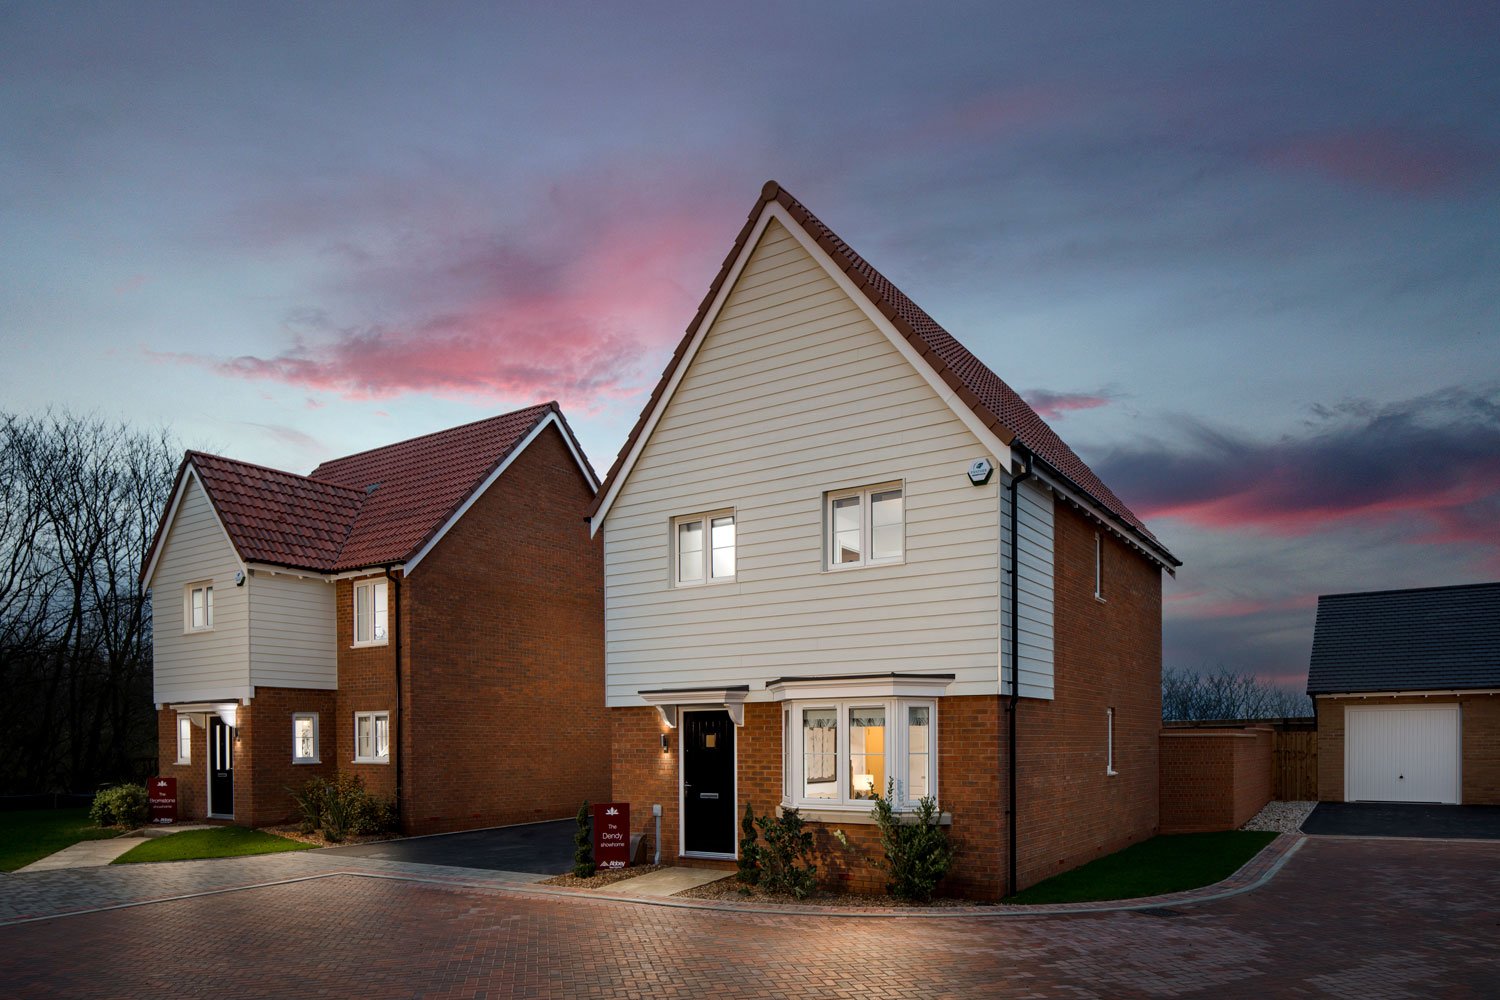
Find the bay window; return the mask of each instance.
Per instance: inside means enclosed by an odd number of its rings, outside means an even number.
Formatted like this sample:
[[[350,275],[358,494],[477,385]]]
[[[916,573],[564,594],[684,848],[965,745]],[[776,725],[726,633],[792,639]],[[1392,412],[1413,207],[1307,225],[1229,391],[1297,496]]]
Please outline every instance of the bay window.
[[[784,805],[795,806],[869,809],[868,802],[894,788],[894,803],[899,809],[914,806],[921,797],[936,795],[935,702],[930,700],[865,698],[792,703],[783,707],[783,781]]]

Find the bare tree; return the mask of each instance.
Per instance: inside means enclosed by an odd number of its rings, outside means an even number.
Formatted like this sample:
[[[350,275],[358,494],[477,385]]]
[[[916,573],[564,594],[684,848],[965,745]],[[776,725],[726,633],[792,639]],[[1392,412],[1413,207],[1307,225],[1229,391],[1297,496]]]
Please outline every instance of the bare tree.
[[[1313,715],[1312,701],[1302,692],[1265,681],[1246,671],[1233,671],[1221,666],[1215,670],[1199,672],[1175,668],[1164,669],[1162,676],[1162,709],[1164,721],[1238,720],[1305,717]]]
[[[127,777],[152,755],[156,732],[150,700],[151,650],[149,601],[138,579],[141,562],[172,482],[178,451],[166,432],[146,433],[96,417],[51,412],[38,416],[0,415],[0,558],[0,680],[8,696],[0,704],[0,789],[7,791],[83,790],[104,779]]]

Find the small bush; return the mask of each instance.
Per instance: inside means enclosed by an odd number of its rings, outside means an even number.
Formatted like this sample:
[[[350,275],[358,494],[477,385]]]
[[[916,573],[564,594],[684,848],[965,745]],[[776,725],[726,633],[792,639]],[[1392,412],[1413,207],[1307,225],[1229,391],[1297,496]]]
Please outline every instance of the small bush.
[[[577,827],[574,836],[575,849],[573,874],[580,878],[588,878],[595,874],[597,866],[592,853],[592,840],[589,822],[589,807],[586,799],[581,806],[576,816]]]
[[[759,855],[760,849],[757,843],[757,836],[752,805],[747,801],[744,814],[740,824],[742,834],[739,844],[739,856],[737,862],[737,880],[746,885],[756,885],[760,879]]]
[[[337,843],[349,836],[366,836],[395,831],[399,825],[399,815],[395,801],[368,792],[359,776],[341,772],[333,782],[319,777],[310,779],[299,792],[292,793],[301,814],[300,829],[307,834],[320,829],[326,840]]]
[[[930,796],[921,798],[910,822],[904,822],[896,816],[892,804],[895,783],[891,780],[885,796],[877,796],[873,813],[879,827],[884,860],[875,862],[891,877],[885,888],[895,897],[916,902],[930,902],[938,884],[951,867],[954,855],[946,830],[940,824],[935,802]]]
[[[784,808],[779,816],[762,816],[754,821],[765,844],[756,851],[761,886],[766,892],[787,893],[800,900],[811,896],[817,889],[817,868],[812,860],[813,838],[811,832],[804,830],[804,823],[797,809]]]
[[[148,821],[150,810],[147,790],[143,785],[121,784],[102,789],[96,794],[89,812],[90,819],[101,827],[116,826],[131,828],[142,826]]]

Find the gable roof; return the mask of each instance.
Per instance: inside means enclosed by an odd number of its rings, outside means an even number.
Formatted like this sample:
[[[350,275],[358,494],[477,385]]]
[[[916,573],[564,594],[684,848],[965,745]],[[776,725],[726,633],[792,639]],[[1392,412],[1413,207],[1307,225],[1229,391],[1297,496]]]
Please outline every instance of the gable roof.
[[[627,473],[626,463],[693,343],[718,294],[748,242],[766,206],[776,203],[824,252],[830,260],[909,343],[937,377],[953,389],[959,400],[1005,445],[1018,444],[1053,470],[1129,533],[1137,537],[1170,566],[1181,565],[1140,520],[1016,392],[915,303],[775,181],[767,182],[656,386],[609,471],[588,512],[592,518],[606,502],[618,478]]]
[[[1319,596],[1307,689],[1309,694],[1386,691],[1500,688],[1500,582],[1483,584]]]
[[[325,462],[306,476],[190,450],[178,472],[173,503],[164,514],[141,574],[148,581],[186,476],[192,474],[202,485],[241,560],[320,572],[337,572],[405,562],[421,555],[545,425],[556,423],[591,487],[599,482],[554,401]]]

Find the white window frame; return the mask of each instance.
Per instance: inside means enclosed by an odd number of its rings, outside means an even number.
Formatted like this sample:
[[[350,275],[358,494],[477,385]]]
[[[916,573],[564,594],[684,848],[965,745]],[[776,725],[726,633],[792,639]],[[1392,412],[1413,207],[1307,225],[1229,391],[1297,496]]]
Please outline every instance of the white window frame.
[[[191,716],[186,715],[178,715],[176,723],[176,764],[181,765],[191,764],[192,724]]]
[[[204,580],[187,584],[184,589],[184,632],[189,633],[214,631],[214,617],[213,580]],[[205,620],[203,625],[195,625],[193,615],[194,596],[201,591],[204,595]]]
[[[354,713],[354,763],[389,764],[389,748],[390,728],[388,711],[368,711]],[[372,756],[360,756],[360,722],[365,719],[370,720]],[[377,723],[381,720],[385,721],[386,746],[384,755],[379,753],[378,737],[379,729]]]
[[[292,715],[292,763],[297,764],[321,764],[320,751],[319,716],[317,712],[297,712]],[[298,723],[303,720],[310,720],[312,729],[312,753],[311,757],[299,755]]]
[[[378,578],[355,582],[352,591],[353,598],[352,611],[353,647],[383,646],[388,644],[390,628],[389,617],[389,578]],[[375,625],[375,609],[378,604],[384,604],[386,615],[386,635],[378,638],[374,637]],[[368,602],[368,617],[370,637],[362,639],[360,635],[362,602]],[[381,598],[380,602],[375,599],[377,592]]]
[[[877,484],[825,492],[823,502],[825,530],[824,563],[827,571],[840,571],[875,566],[904,564],[907,547],[905,529],[906,519],[907,492],[904,479]],[[902,507],[901,534],[901,552],[900,556],[877,559],[870,555],[873,542],[873,511],[870,495],[897,490],[901,493]],[[860,497],[860,560],[851,562],[840,562],[835,559],[836,536],[834,528],[834,505],[836,501],[850,497]]]
[[[1114,738],[1115,710],[1111,707],[1106,709],[1106,776],[1115,776],[1119,773],[1115,770]]]
[[[1102,538],[1100,532],[1095,532],[1094,538],[1095,544],[1095,580],[1094,597],[1101,602],[1105,601],[1102,591],[1102,555],[1103,551]]]
[[[852,696],[833,699],[812,699],[784,702],[783,707],[783,806],[812,810],[832,810],[868,814],[874,807],[873,799],[852,798],[849,787],[850,735],[849,714],[851,709],[884,707],[887,723],[886,774],[897,778],[894,808],[903,812],[915,810],[918,800],[908,796],[906,785],[909,758],[907,708],[927,707],[929,736],[927,778],[930,798],[937,799],[938,781],[938,707],[937,699],[922,697],[865,697]],[[827,710],[836,712],[839,722],[836,749],[837,796],[833,798],[805,798],[804,791],[803,714],[805,710]],[[886,788],[874,789],[883,796]]]
[[[733,582],[737,579],[739,530],[735,508],[723,508],[716,510],[675,517],[670,522],[670,571],[673,588],[688,588]],[[702,524],[703,540],[701,576],[698,580],[681,580],[680,526],[697,522]],[[713,549],[712,528],[713,520],[729,517],[735,530],[734,571],[722,576],[713,576]]]

